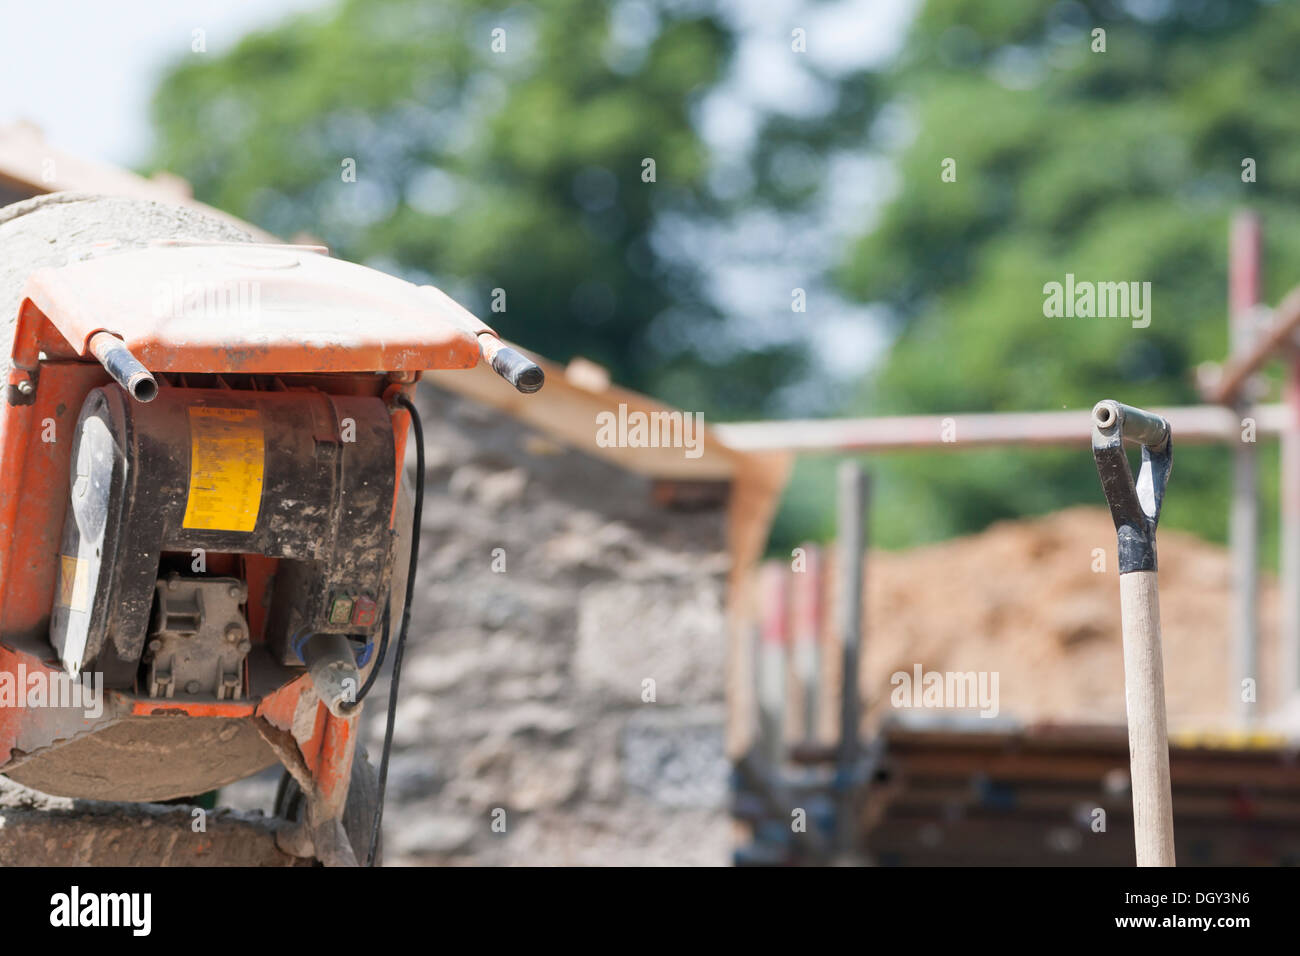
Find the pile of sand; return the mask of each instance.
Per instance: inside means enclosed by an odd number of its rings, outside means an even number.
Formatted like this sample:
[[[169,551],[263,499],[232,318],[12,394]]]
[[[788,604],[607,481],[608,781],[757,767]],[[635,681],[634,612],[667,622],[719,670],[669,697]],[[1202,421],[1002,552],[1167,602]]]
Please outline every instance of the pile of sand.
[[[895,711],[888,701],[891,674],[921,665],[927,671],[997,671],[1001,714],[1027,722],[1124,722],[1124,692],[1115,532],[1106,510],[1079,507],[1039,519],[998,523],[979,535],[900,553],[872,553],[868,563],[868,604],[863,687],[873,720]],[[1168,709],[1171,727],[1192,730],[1231,725],[1236,708],[1230,632],[1230,567],[1226,550],[1185,533],[1163,529],[1158,537],[1160,590]],[[1272,577],[1264,577],[1260,598],[1261,643],[1258,681],[1260,717],[1278,703],[1282,670],[1277,641],[1277,587]],[[1104,555],[1105,572],[1093,571],[1099,551]]]

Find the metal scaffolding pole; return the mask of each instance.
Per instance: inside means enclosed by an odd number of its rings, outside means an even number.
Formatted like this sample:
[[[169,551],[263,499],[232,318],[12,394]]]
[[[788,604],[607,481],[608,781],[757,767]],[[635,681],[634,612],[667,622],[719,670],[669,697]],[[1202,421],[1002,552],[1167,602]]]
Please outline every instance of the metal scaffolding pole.
[[[781,451],[800,453],[835,453],[901,451],[925,449],[963,451],[979,447],[1051,447],[1087,449],[1088,430],[1091,426],[1091,407],[1068,411],[989,413],[837,419],[725,423],[714,426],[714,434],[731,449],[744,452]],[[1179,445],[1240,442],[1240,419],[1230,408],[1214,405],[1156,407],[1150,410],[1166,419],[1179,437]],[[1290,409],[1280,403],[1254,407],[1259,438],[1278,435],[1290,420]],[[956,441],[943,441],[944,433],[955,435]]]
[[[841,637],[842,661],[840,723],[837,782],[840,789],[838,843],[842,853],[851,854],[856,850],[857,826],[856,773],[861,753],[860,733],[863,707],[860,695],[860,667],[864,609],[866,534],[866,520],[869,504],[869,478],[857,462],[847,461],[840,465],[838,476],[838,626]]]
[[[1240,435],[1234,445],[1233,487],[1230,520],[1230,543],[1233,574],[1233,704],[1242,721],[1251,724],[1258,715],[1259,658],[1258,583],[1259,519],[1257,441],[1243,441]],[[1239,357],[1250,351],[1255,339],[1255,307],[1259,300],[1260,228],[1259,219],[1252,213],[1241,213],[1233,220],[1230,236],[1229,282],[1230,356]],[[1240,421],[1252,415],[1252,397],[1248,388],[1239,392],[1233,407]],[[1254,681],[1256,695],[1248,699],[1244,691],[1246,680]]]
[[[1300,692],[1300,356],[1291,361],[1287,386],[1287,405],[1291,414],[1291,423],[1282,433],[1280,460],[1280,651],[1282,658],[1280,680],[1283,693],[1293,696]]]

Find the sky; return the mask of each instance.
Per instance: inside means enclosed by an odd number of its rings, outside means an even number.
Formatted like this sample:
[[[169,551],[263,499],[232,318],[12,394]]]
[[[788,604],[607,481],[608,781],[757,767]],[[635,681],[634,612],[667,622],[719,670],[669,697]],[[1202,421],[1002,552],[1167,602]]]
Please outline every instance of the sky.
[[[838,395],[881,357],[889,344],[885,316],[875,306],[850,303],[823,284],[813,285],[807,278],[833,265],[846,239],[868,227],[896,188],[888,158],[855,152],[830,157],[831,174],[815,214],[802,223],[781,222],[758,210],[731,229],[690,239],[699,260],[709,262],[713,297],[727,314],[743,321],[729,323],[737,337],[750,341],[803,341],[812,347],[821,372],[791,384],[777,402],[778,410],[795,414],[815,414],[841,400]],[[706,141],[721,156],[746,147],[762,110],[771,110],[811,116],[826,105],[826,91],[789,54],[792,27],[804,28],[807,50],[821,69],[885,68],[899,52],[920,0],[758,0],[727,0],[726,5],[746,38],[737,54],[734,75],[704,103],[698,121]],[[789,306],[793,288],[804,289],[808,313],[793,316]]]
[[[0,0],[0,126],[24,119],[41,128],[50,144],[84,157],[126,166],[143,163],[151,141],[147,109],[158,77],[169,62],[190,53],[194,29],[203,30],[207,51],[217,55],[230,49],[244,33],[274,23],[295,12],[329,7],[331,0],[41,0]]]
[[[22,119],[36,123],[52,144],[85,157],[127,166],[142,163],[151,143],[147,107],[157,81],[166,64],[190,53],[195,30],[202,30],[207,51],[217,56],[231,48],[242,35],[300,12],[328,9],[336,0],[57,0],[33,4],[14,0],[0,0],[0,125]],[[733,84],[739,95],[705,117],[711,139],[721,144],[748,134],[754,108],[785,107],[795,111],[816,106],[817,90],[796,70],[779,68],[789,58],[773,54],[789,45],[789,24],[804,27],[821,63],[849,68],[862,63],[882,63],[896,52],[917,0],[848,0],[811,4],[798,0],[724,0],[724,4],[749,38],[741,53]]]

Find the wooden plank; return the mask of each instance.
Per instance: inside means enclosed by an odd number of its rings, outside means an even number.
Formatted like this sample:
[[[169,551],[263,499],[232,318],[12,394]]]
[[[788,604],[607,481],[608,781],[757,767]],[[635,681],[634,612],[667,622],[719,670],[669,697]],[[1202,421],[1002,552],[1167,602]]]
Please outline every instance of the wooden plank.
[[[1021,820],[1004,817],[979,820],[944,821],[926,818],[887,818],[866,836],[865,845],[871,855],[882,862],[912,865],[1096,865],[1133,866],[1134,858],[1129,828],[1116,822],[1103,833],[1071,827],[1069,821]],[[1300,832],[1289,826],[1278,827],[1220,821],[1207,825],[1190,824],[1178,833],[1178,852],[1190,865],[1276,865],[1300,854]]]
[[[1290,348],[1300,327],[1300,286],[1289,292],[1273,310],[1267,326],[1254,340],[1250,347],[1228,361],[1217,380],[1201,392],[1207,401],[1222,404],[1232,404],[1251,376],[1278,352]]]
[[[766,548],[770,527],[793,463],[792,457],[784,452],[737,455],[738,469],[732,482],[732,492],[728,510],[728,549],[731,560],[727,592],[726,733],[726,751],[733,761],[746,753],[754,741],[757,728],[757,710],[755,702],[754,617],[752,610],[756,605],[754,569]]]
[[[1020,814],[1055,813],[1068,820],[1080,806],[1105,809],[1108,820],[1131,819],[1131,806],[1125,795],[1113,796],[1103,793],[1101,786],[1076,786],[1061,788],[1054,786],[1027,784],[1004,788],[1007,800],[1005,808],[982,802],[972,794],[971,780],[948,780],[933,784],[924,779],[908,780],[905,801],[914,812],[951,813],[995,812]],[[1248,799],[1243,798],[1238,787],[1205,788],[1188,786],[1175,789],[1175,822],[1198,819],[1210,820],[1228,818],[1292,823],[1300,830],[1300,790]]]
[[[146,179],[126,170],[88,160],[55,148],[46,142],[38,128],[28,123],[19,122],[0,128],[0,184],[13,191],[36,195],[60,191],[75,191],[127,197],[196,208],[246,231],[259,241],[276,242],[277,238],[256,226],[195,200],[188,182],[176,176],[161,175]]]
[[[786,666],[789,645],[789,604],[791,571],[782,559],[764,561],[760,568],[758,599],[760,611],[757,696],[759,711],[760,750],[768,768],[783,767],[785,746]]]
[[[562,367],[512,343],[544,369],[547,381],[539,393],[525,395],[514,390],[482,362],[471,370],[441,370],[425,373],[425,381],[498,410],[571,447],[631,471],[658,478],[702,481],[731,479],[737,472],[738,455],[705,425],[700,435],[699,454],[685,447],[636,447],[598,442],[601,426],[597,416],[610,413],[617,417],[622,405],[626,414],[665,415],[693,415],[615,385],[593,390],[581,381],[569,381]]]
[[[816,739],[817,727],[821,640],[823,625],[823,604],[825,593],[822,585],[824,562],[820,545],[806,541],[800,547],[803,553],[803,564],[793,572],[794,588],[792,599],[792,644],[791,693],[792,707],[788,717],[796,740],[811,742]]]

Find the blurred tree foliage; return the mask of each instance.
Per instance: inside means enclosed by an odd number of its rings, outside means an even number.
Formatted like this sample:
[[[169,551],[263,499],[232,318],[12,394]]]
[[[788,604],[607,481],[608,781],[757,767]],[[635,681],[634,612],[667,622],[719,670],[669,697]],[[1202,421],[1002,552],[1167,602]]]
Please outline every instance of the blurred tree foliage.
[[[1197,403],[1193,367],[1226,354],[1227,225],[1234,210],[1249,205],[1264,214],[1266,301],[1273,302],[1300,280],[1300,116],[1293,97],[1300,75],[1300,4],[1244,0],[1132,0],[1126,3],[1043,0],[928,0],[919,13],[889,88],[903,108],[911,131],[899,149],[899,189],[879,220],[848,252],[837,277],[850,296],[892,306],[897,342],[853,410],[868,414],[1085,409],[1105,396],[1140,405]],[[1043,512],[1073,503],[1104,503],[1090,457],[1081,445],[1079,453],[953,452],[879,459],[876,535],[887,544],[904,544],[976,530],[999,518]],[[1183,446],[1177,453],[1164,521],[1216,539],[1226,534],[1227,450]],[[1043,286],[1066,276],[1093,281],[1150,281],[1152,290],[1151,326],[1139,329],[1123,318],[1046,318]],[[1267,493],[1276,494],[1275,448],[1261,449]],[[956,182],[941,181],[944,159],[956,160]],[[1257,182],[1243,182],[1243,159],[1255,160]],[[1105,52],[1093,52],[1095,28],[1105,30]]]
[[[897,159],[898,191],[845,255],[834,279],[847,296],[891,308],[897,340],[880,370],[842,410],[850,415],[1085,408],[1106,395],[1137,404],[1197,402],[1191,370],[1225,354],[1226,235],[1232,210],[1250,204],[1265,214],[1267,300],[1300,280],[1300,121],[1291,94],[1300,76],[1300,5],[1258,0],[926,0],[897,66],[887,75],[819,73],[815,43],[800,61],[830,92],[824,107],[806,116],[763,115],[743,169],[719,169],[698,133],[699,105],[729,77],[739,37],[709,2],[558,0],[531,6],[493,0],[344,0],[328,14],[302,16],[243,40],[226,56],[192,55],[169,72],[154,101],[158,144],[153,164],[189,178],[198,197],[287,237],[303,231],[324,239],[340,255],[441,286],[517,340],[561,362],[581,353],[607,366],[618,380],[720,418],[771,412],[770,396],[807,370],[798,346],[736,344],[715,302],[689,224],[720,225],[755,209],[807,214],[835,150],[882,150]],[[896,546],[975,530],[994,520],[1102,500],[1089,457],[1080,453],[954,452],[877,459],[876,540]],[[1226,533],[1226,451],[1180,447],[1164,520],[1218,539]],[[1152,325],[1136,330],[1124,319],[1044,318],[1043,286],[1069,273],[1080,280],[1152,282]],[[776,547],[828,528],[828,463],[802,462],[774,539]],[[1262,448],[1267,493],[1276,491],[1275,450]],[[494,289],[505,290],[506,312],[490,313]],[[956,182],[941,180],[944,159],[956,160]],[[1242,182],[1244,159],[1254,159],[1257,182]],[[642,181],[645,158],[655,159],[656,182]],[[1095,28],[1105,29],[1106,52],[1093,52]],[[781,175],[796,154],[800,176]],[[356,182],[341,175],[355,161]]]
[[[709,348],[710,333],[724,324],[696,262],[665,222],[721,221],[753,201],[792,211],[809,198],[774,179],[756,150],[744,196],[710,188],[711,158],[693,123],[694,108],[727,75],[737,41],[727,21],[704,4],[607,3],[602,0],[553,0],[535,5],[475,0],[346,0],[326,16],[305,15],[243,40],[227,56],[192,55],[170,71],[154,100],[158,144],[152,165],[187,177],[198,197],[286,237],[304,231],[326,241],[338,255],[440,286],[518,342],[560,362],[581,354],[608,367],[617,381],[671,397],[673,383],[692,382],[692,408],[723,415],[754,414],[774,389],[803,369],[800,347]],[[765,145],[807,132],[783,118],[768,117],[758,136]],[[870,109],[861,96],[842,105],[839,115]],[[505,291],[505,312],[491,312],[496,288]],[[355,160],[355,182],[344,182],[344,161]],[[654,159],[654,182],[645,182],[645,159]],[[841,84],[845,92],[862,89],[862,77]],[[822,138],[835,138],[836,126],[823,124]]]

